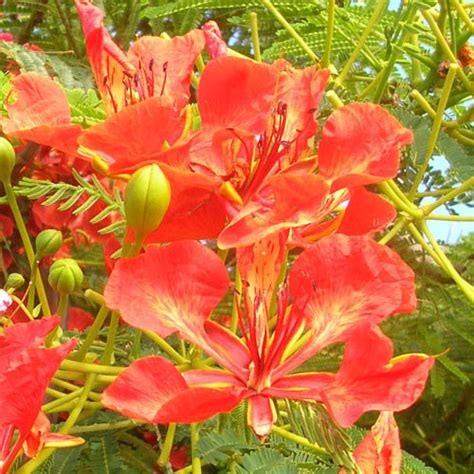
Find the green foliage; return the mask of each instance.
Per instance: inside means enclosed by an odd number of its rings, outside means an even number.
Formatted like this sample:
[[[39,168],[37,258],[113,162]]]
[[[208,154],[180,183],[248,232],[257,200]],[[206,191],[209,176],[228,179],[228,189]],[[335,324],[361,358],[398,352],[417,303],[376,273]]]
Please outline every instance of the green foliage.
[[[384,325],[384,331],[394,339],[396,353],[425,352],[438,355],[425,396],[409,411],[398,416],[405,448],[443,472],[470,473],[474,467],[468,448],[472,442],[472,352],[474,323],[471,306],[461,292],[410,236],[396,237],[391,243],[414,269],[418,277],[419,310],[416,314],[391,318]],[[389,106],[402,122],[415,133],[415,141],[404,157],[404,168],[396,180],[402,190],[408,192],[425,157],[434,121],[412,93],[418,91],[432,110],[437,110],[445,80],[442,70],[448,55],[422,15],[437,4],[434,0],[422,2],[401,2],[399,11],[385,11],[371,30],[342,83],[335,82],[357,45],[377,2],[337,2],[330,60],[334,73],[328,88],[335,91],[343,102],[374,101]],[[0,29],[13,33],[18,43],[0,42],[0,56],[3,70],[36,72],[54,77],[65,87],[73,121],[85,128],[105,119],[105,114],[84,54],[83,38],[72,1],[59,2],[70,21],[68,26],[54,3],[41,0],[4,1]],[[212,422],[203,426],[198,447],[207,469],[214,472],[292,472],[338,473],[339,464],[350,464],[349,453],[366,433],[363,429],[339,430],[320,407],[292,404],[279,408],[280,413],[296,432],[328,450],[337,462],[273,434],[262,446],[246,427],[245,407],[240,407],[227,418],[220,417],[219,432],[211,431]],[[106,23],[117,43],[126,49],[138,31],[142,34],[158,33],[182,34],[211,18],[217,20],[234,49],[250,55],[253,51],[250,35],[250,11],[258,14],[259,37],[264,60],[271,61],[283,56],[294,64],[306,65],[311,62],[293,35],[257,0],[104,0],[99,2],[106,10]],[[88,444],[76,448],[59,450],[36,472],[61,473],[124,472],[133,474],[151,472],[158,453],[141,439],[142,431],[115,430],[85,435]],[[434,154],[444,156],[451,167],[447,173],[429,166],[422,182],[422,191],[435,193],[455,187],[473,175],[472,92],[458,74],[454,83]],[[100,223],[113,213],[123,216],[123,205],[119,194],[111,192],[95,179],[89,183],[76,174],[76,183],[61,183],[25,178],[16,187],[17,194],[33,199],[45,198],[44,205],[60,204],[60,209],[80,214],[100,201],[105,203],[104,210],[92,217],[91,222]],[[321,58],[327,44],[328,2],[320,0],[272,0],[273,4],[314,52]],[[435,19],[452,54],[469,38],[468,28],[449,2],[439,2]],[[456,246],[444,248],[459,273],[468,281],[474,281],[473,255],[474,239],[472,235]],[[300,370],[337,371],[344,347],[336,346],[323,350]],[[131,360],[134,331],[121,327],[117,337],[121,347],[115,351],[116,360],[126,366]],[[404,452],[402,473],[407,474],[428,474],[436,471]],[[101,249],[75,249],[75,258],[102,265]],[[0,74],[0,105],[2,114],[6,113],[4,104],[11,90],[9,72]],[[85,273],[88,287],[103,289],[105,275],[92,267]],[[464,193],[445,205],[451,215],[459,214],[459,203],[469,204],[473,193]],[[109,413],[97,413],[83,422],[89,424],[117,421],[117,417]],[[162,354],[155,344],[142,337],[141,355]],[[233,297],[231,291],[217,309],[216,315],[230,315]],[[101,232],[123,232],[123,220],[105,228]],[[188,443],[187,427],[179,427],[176,439]],[[100,345],[108,332],[104,328],[93,351],[104,351]],[[334,107],[327,101],[323,104],[321,116],[326,117]],[[24,48],[23,42],[43,47],[43,52]],[[367,429],[374,420],[369,415],[360,424]],[[463,73],[472,80],[472,70],[465,68]],[[417,196],[414,204],[420,204],[423,198]],[[72,45],[66,33],[72,34]]]
[[[426,454],[424,459],[445,472],[467,473],[472,471],[473,461],[470,452],[465,449],[473,435],[470,421],[473,415],[472,392],[472,360],[474,323],[472,306],[456,286],[447,280],[441,271],[415,246],[406,247],[408,240],[399,240],[396,249],[402,252],[418,276],[418,286],[419,307],[417,314],[390,318],[384,324],[384,331],[395,341],[396,353],[423,352],[437,355],[437,361],[432,371],[429,384],[422,398],[410,412],[402,413],[397,418],[401,427],[401,433],[407,449],[412,452],[419,451]],[[462,239],[458,245],[450,247],[449,255],[455,265],[468,281],[472,281],[474,273],[474,233]]]
[[[91,209],[97,202],[103,201],[107,206],[89,219],[92,224],[98,224],[114,213],[117,213],[124,218],[123,201],[118,191],[112,193],[104,188],[104,187],[94,174],[91,178],[92,182],[88,182],[73,169],[72,174],[79,185],[74,185],[62,182],[56,183],[46,180],[37,180],[25,177],[20,181],[15,189],[16,193],[29,199],[34,200],[45,197],[47,198],[41,204],[47,206],[62,202],[57,208],[61,211],[66,211],[77,206],[72,212],[75,216],[81,214]],[[102,234],[106,234],[123,230],[124,220],[117,220],[98,231]]]
[[[33,51],[15,43],[0,41],[0,53],[16,63],[22,72],[35,72],[44,75],[52,75],[57,77],[64,87],[69,88],[81,88],[88,89],[93,87],[92,77],[89,69],[72,58],[64,58],[37,51]]]
[[[287,463],[283,454],[276,450],[269,448],[261,448],[244,455],[235,469],[235,473],[246,474],[262,474],[270,472],[277,474],[298,474],[298,470],[296,466]]]
[[[84,87],[79,89],[70,89],[66,90],[66,94],[69,104],[71,112],[71,121],[86,127],[105,120],[106,116],[101,99],[98,96],[94,89],[84,90]]]

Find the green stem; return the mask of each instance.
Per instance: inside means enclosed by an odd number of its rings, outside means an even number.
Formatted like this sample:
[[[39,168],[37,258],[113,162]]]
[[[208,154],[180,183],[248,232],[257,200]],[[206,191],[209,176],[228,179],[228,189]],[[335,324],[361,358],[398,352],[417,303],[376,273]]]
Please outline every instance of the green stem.
[[[421,13],[425,19],[428,23],[431,29],[437,40],[437,42],[440,47],[442,51],[454,65],[457,65],[457,59],[455,55],[452,51],[448,43],[430,11],[426,10],[422,10]],[[474,88],[470,81],[467,77],[462,69],[458,68],[458,72],[462,81],[466,87],[468,91],[472,91]]]
[[[192,473],[193,469],[193,466],[191,465],[189,465],[177,471],[176,470],[174,474],[188,474]]]
[[[196,62],[196,66],[200,74],[202,74],[205,68],[205,63],[203,58],[201,54],[200,54],[197,59]]]
[[[344,105],[344,103],[342,101],[335,92],[331,90],[326,93],[326,97],[333,106],[333,107],[337,109],[343,107]]]
[[[192,474],[201,474],[202,471],[201,466],[201,460],[198,455],[197,444],[199,437],[199,427],[197,423],[190,424],[191,434],[191,440],[192,462]]]
[[[60,293],[59,298],[58,305],[56,310],[56,314],[60,316],[61,319],[64,319],[68,302],[68,294]]]
[[[242,282],[239,270],[236,265],[235,270],[234,287],[237,294],[234,299],[233,303],[231,320],[230,327],[230,331],[235,334],[237,330],[238,324],[238,305],[240,305],[242,288]]]
[[[419,59],[414,55],[410,54],[411,58],[411,78],[412,82],[415,86],[421,83],[422,79],[421,64]],[[412,34],[410,37],[410,42],[415,48],[419,48],[419,34]]]
[[[5,182],[4,187],[7,200],[11,210],[24,247],[27,258],[32,270],[35,260],[35,254],[20,210],[14,193],[11,184]],[[38,296],[44,316],[51,316],[51,312],[42,279],[38,270],[36,281],[36,287]]]
[[[13,294],[10,295],[13,301],[20,307],[30,320],[34,320],[34,318],[32,314],[31,314],[26,306],[24,306],[23,302],[17,297]]]
[[[412,186],[408,195],[408,198],[413,201],[419,186],[425,174],[437,143],[438,137],[447,103],[455,77],[456,72],[459,68],[458,64],[452,63],[449,67],[448,73],[445,82],[439,102],[431,133],[429,138],[423,163],[421,165],[416,175]]]
[[[134,338],[132,348],[132,357],[135,359],[139,359],[141,355],[141,347],[142,331],[137,329],[138,330],[135,330]]]
[[[462,184],[462,185],[446,194],[435,202],[422,207],[423,212],[428,216],[433,210],[450,201],[459,195],[467,191],[474,186],[474,177],[471,177]]]
[[[270,0],[258,0],[262,5],[268,9],[268,10],[275,18],[285,29],[289,34],[303,50],[313,62],[318,62],[319,59],[304,40],[298,33],[275,7]]]
[[[65,370],[69,370],[79,372],[100,374],[109,375],[118,375],[125,370],[125,367],[116,367],[108,365],[93,364],[89,363],[74,361],[66,359],[61,364],[61,369]]]
[[[406,226],[410,219],[406,216],[402,215],[395,223],[393,227],[381,238],[379,239],[378,243],[384,245],[386,244]]]
[[[117,312],[112,312],[108,331],[106,345],[102,358],[103,363],[108,366],[112,363],[114,352],[115,339],[117,333],[119,322],[119,316]]]
[[[250,12],[250,21],[252,41],[254,52],[254,57],[257,62],[262,62],[261,54],[259,38],[257,14],[254,12]]]
[[[473,147],[474,145],[474,139],[472,139],[466,136],[466,134],[470,131],[468,130],[464,130],[460,131],[456,130],[452,130],[448,131],[448,134],[462,143],[471,147]]]
[[[28,312],[32,313],[34,309],[35,305],[36,284],[36,280],[38,269],[38,261],[35,255],[31,268],[30,284],[27,303]]]
[[[328,67],[330,64],[331,51],[333,40],[335,14],[336,4],[335,0],[328,0],[327,13],[327,20],[326,37],[325,41],[324,52],[321,61],[321,67]]]
[[[69,430],[70,435],[71,434],[92,433],[96,432],[114,430],[132,428],[141,424],[142,423],[132,420],[124,420],[119,422],[109,423],[99,423],[91,425],[74,427]]]
[[[447,215],[433,215],[431,214],[426,217],[426,219],[431,220],[447,221],[474,222],[474,216],[469,216]]]
[[[73,50],[76,57],[79,58],[81,57],[81,53],[79,49],[75,39],[75,35],[68,15],[64,11],[61,5],[60,0],[55,0],[56,8],[65,28],[67,40],[71,49]]]
[[[437,196],[442,196],[446,194],[452,190],[451,188],[442,188],[444,189],[440,189],[431,191],[420,192],[416,194],[416,197],[419,198]]]
[[[73,384],[54,377],[51,382],[55,385],[57,386],[73,392],[78,390],[78,389],[83,387],[79,387]],[[100,401],[101,399],[101,394],[100,394],[94,392],[90,392],[89,394],[89,398],[94,401]],[[101,375],[97,375],[96,380],[96,382],[99,377],[103,377]],[[117,376],[113,376],[115,380]],[[106,376],[109,377],[111,376]]]
[[[47,414],[55,410],[65,404],[79,397],[83,390],[83,387],[77,390],[68,394],[64,395],[60,398],[47,403],[42,406],[42,410]]]
[[[398,209],[404,211],[408,214],[414,218],[418,219],[424,216],[423,212],[411,203],[407,203],[387,182],[383,182],[378,184],[379,189],[387,196],[388,196]]]
[[[99,310],[93,323],[89,329],[88,333],[86,337],[79,350],[74,356],[74,359],[81,361],[84,360],[88,350],[92,344],[95,340],[101,329],[109,312],[108,308],[104,305],[102,305]]]
[[[416,100],[420,106],[432,119],[436,119],[436,112],[431,106],[428,102],[419,91],[413,90],[409,95]],[[463,123],[460,118],[457,120],[445,121],[444,119],[442,122],[442,127],[450,128],[454,129],[460,127]],[[466,111],[472,114],[472,107]]]
[[[188,360],[180,354],[172,347],[162,338],[157,334],[151,331],[145,330],[147,331],[143,331],[143,334],[157,344],[160,348],[162,350],[170,356],[174,360],[179,364],[189,364]]]
[[[471,285],[461,277],[452,264],[450,260],[446,256],[439,246],[439,245],[434,237],[425,221],[421,220],[419,223],[420,228],[428,239],[434,252],[437,254],[439,260],[441,261],[446,272],[456,283],[458,286],[465,294],[471,302],[474,302],[474,287]]]
[[[157,462],[158,466],[165,467],[169,462],[169,457],[173,446],[174,438],[176,430],[176,423],[170,423],[168,428],[161,452]]]
[[[343,69],[336,80],[339,85],[343,84],[354,63],[359,55],[368,38],[370,34],[375,28],[386,8],[388,1],[386,0],[379,0],[376,4],[374,11],[369,21],[358,42],[349,59],[346,63]]]
[[[329,452],[325,449],[321,447],[316,444],[311,442],[306,438],[295,434],[280,427],[273,425],[272,432],[277,435],[294,442],[308,448],[317,453],[324,456],[329,456]]]
[[[458,1],[460,0],[451,0],[451,1],[454,5],[454,6],[457,11],[459,16],[463,21],[466,25],[471,34],[474,34],[474,24],[471,20],[469,16],[463,7],[463,5]]]

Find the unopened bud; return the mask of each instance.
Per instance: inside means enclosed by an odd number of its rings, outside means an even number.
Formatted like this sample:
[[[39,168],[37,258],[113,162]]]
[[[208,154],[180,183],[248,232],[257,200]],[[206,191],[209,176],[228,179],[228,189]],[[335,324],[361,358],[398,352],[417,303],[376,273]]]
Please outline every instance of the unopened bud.
[[[59,230],[51,229],[47,229],[40,232],[36,238],[35,245],[36,243],[36,255],[38,259],[55,254],[58,251],[62,244],[62,235]]]
[[[77,262],[72,259],[66,258],[55,261],[50,268],[48,277],[48,281],[51,287],[60,294],[70,294],[80,289],[83,281],[83,273]]]
[[[9,183],[14,166],[15,166],[16,158],[15,150],[8,140],[0,136],[0,181],[4,183]]]
[[[166,177],[157,164],[153,164],[144,167],[135,172],[131,178],[126,188],[125,193],[124,205],[127,224],[138,234],[145,235],[157,228],[163,219],[168,209],[171,196],[171,192],[169,183]]]
[[[17,273],[13,273],[9,274],[6,281],[5,288],[7,291],[11,289],[16,290],[22,287],[25,282],[24,278],[21,274]]]

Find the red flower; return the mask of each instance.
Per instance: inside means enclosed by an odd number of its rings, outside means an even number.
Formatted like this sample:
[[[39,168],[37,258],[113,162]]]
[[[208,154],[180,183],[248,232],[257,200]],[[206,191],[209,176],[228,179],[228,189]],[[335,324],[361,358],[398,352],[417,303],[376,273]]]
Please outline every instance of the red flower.
[[[36,73],[28,73],[20,75],[12,80],[13,89],[16,99],[14,103],[5,103],[10,118],[3,118],[1,123],[4,133],[9,136],[55,148],[66,153],[76,155],[78,137],[81,132],[80,126],[71,124],[71,115],[67,99],[63,90],[54,80]]]
[[[208,319],[209,314],[228,290],[229,282],[225,266],[212,251],[193,242],[178,242],[166,247],[152,247],[140,256],[119,261],[112,273],[105,294],[108,307],[121,312],[122,318],[132,326],[154,331],[164,338],[174,333],[198,346],[224,369],[193,370],[180,374],[168,360],[158,357],[147,357],[132,364],[104,393],[103,404],[125,415],[150,423],[190,423],[204,420],[218,413],[230,411],[244,398],[249,402],[249,422],[257,435],[264,437],[270,432],[275,419],[272,398],[316,400],[324,403],[335,420],[344,427],[350,426],[364,413],[371,410],[402,410],[411,405],[421,393],[434,358],[411,354],[400,360],[392,359],[392,345],[376,325],[390,315],[414,310],[415,305],[413,273],[394,252],[364,237],[331,236],[314,245],[299,257],[289,275],[289,289],[279,292],[275,327],[269,327],[269,307],[284,252],[285,238],[277,234],[249,248],[238,251],[238,263],[244,283],[244,306],[239,312],[241,339],[216,322]],[[325,347],[335,343],[346,343],[346,352],[337,374],[321,373],[289,374]],[[295,302],[289,306],[290,295]]]
[[[394,176],[399,166],[399,148],[411,141],[412,134],[379,106],[368,104],[352,104],[334,112],[324,127],[317,157],[313,156],[313,146],[317,129],[315,116],[329,72],[312,67],[297,71],[284,61],[269,65],[229,56],[221,56],[207,63],[200,81],[198,94],[201,128],[186,138],[190,121],[175,110],[172,100],[164,97],[147,100],[126,109],[104,123],[91,128],[80,139],[81,144],[106,159],[112,173],[130,172],[150,162],[158,162],[171,183],[171,202],[169,211],[159,228],[147,237],[148,243],[185,239],[217,239],[221,248],[244,246],[284,229],[298,229],[291,240],[293,244],[305,245],[323,232],[334,232],[341,225],[340,232],[351,234],[371,233],[379,230],[392,221],[396,213],[390,203],[375,195],[361,190],[361,186],[378,182]],[[331,224],[326,221],[340,205],[350,199],[347,211]],[[353,216],[361,206],[371,206],[372,210],[363,221]],[[152,123],[161,122],[161,128],[151,137],[143,123]],[[365,127],[366,122],[377,123],[375,127]],[[320,174],[313,174],[319,163]]]
[[[87,0],[76,0],[76,5],[85,35],[87,53],[96,81],[97,86],[102,96],[108,114],[119,112],[124,107],[152,97],[168,96],[172,98],[178,111],[189,101],[189,90],[194,63],[204,46],[204,37],[201,31],[193,30],[185,35],[170,39],[159,37],[145,36],[136,41],[126,55],[115,43],[103,24],[104,16],[100,9]]]
[[[28,440],[38,418],[45,391],[51,379],[62,361],[74,347],[76,343],[73,339],[66,344],[52,348],[47,348],[43,345],[46,337],[59,323],[59,317],[51,318],[16,324],[5,330],[4,334],[0,336],[0,378],[2,382],[2,390],[0,394],[0,405],[2,409],[0,413],[0,472],[5,474],[22,447],[23,443]],[[16,432],[18,437],[11,444]]]

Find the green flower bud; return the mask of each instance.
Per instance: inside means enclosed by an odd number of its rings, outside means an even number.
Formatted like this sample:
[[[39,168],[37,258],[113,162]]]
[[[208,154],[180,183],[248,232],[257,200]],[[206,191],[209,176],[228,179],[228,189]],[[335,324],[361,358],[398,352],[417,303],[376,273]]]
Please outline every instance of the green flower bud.
[[[22,287],[25,282],[24,278],[21,274],[17,273],[13,273],[9,274],[6,281],[5,288],[7,291],[11,289],[16,290]]]
[[[51,287],[56,291],[62,294],[70,294],[80,289],[83,281],[83,273],[77,262],[72,259],[66,258],[55,261],[50,268],[48,277],[48,281]]]
[[[62,244],[62,235],[60,231],[53,229],[47,229],[40,232],[36,238],[36,255],[38,259],[55,254],[58,251]]]
[[[10,182],[11,175],[16,161],[16,156],[15,151],[13,147],[8,140],[0,136],[0,181],[4,183]]]
[[[138,234],[143,236],[149,233],[158,227],[165,215],[169,206],[171,194],[170,186],[166,177],[157,164],[153,164],[144,167],[135,172],[131,178],[126,188],[125,193],[124,205],[127,224]]]

